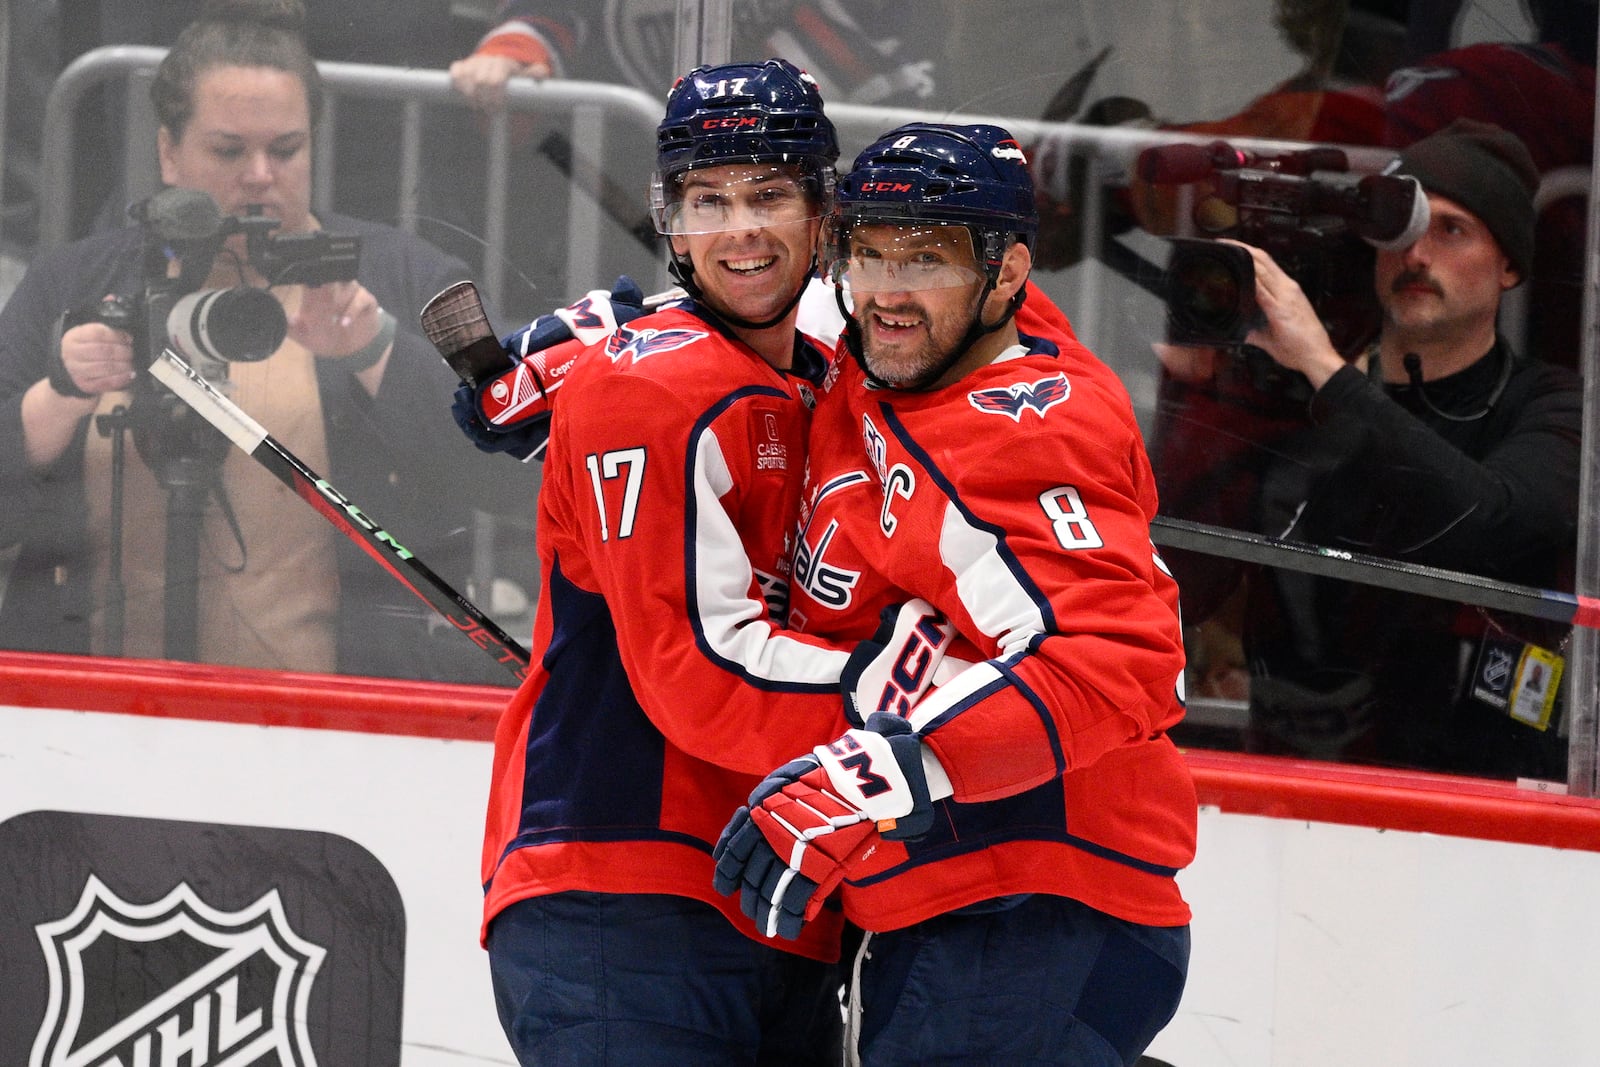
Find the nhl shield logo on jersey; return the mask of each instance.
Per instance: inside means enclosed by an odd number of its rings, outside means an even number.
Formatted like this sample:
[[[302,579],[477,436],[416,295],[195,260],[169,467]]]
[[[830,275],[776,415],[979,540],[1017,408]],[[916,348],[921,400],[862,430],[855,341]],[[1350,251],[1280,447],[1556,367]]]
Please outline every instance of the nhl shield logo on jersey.
[[[1019,423],[1024,411],[1031,409],[1042,418],[1050,408],[1064,401],[1071,395],[1071,385],[1064,374],[1057,374],[1031,383],[1016,383],[1009,386],[975,391],[968,394],[970,405],[980,412],[1006,415]]]
[[[290,926],[275,888],[238,912],[228,913],[212,908],[186,883],[180,883],[160,900],[142,904],[123,901],[91,874],[74,909],[67,916],[35,926],[49,976],[48,1004],[27,1067],[147,1067],[176,1063],[316,1067],[306,1020],[311,990],[326,950],[301,938]],[[135,975],[144,988],[135,1006],[112,1014],[104,1011],[112,984],[125,984]]]

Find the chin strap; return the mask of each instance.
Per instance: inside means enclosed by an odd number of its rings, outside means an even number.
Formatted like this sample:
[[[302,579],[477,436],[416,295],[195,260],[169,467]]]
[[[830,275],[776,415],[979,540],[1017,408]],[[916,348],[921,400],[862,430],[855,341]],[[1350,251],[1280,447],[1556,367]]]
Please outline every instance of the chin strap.
[[[1003,313],[995,323],[986,325],[981,322],[982,307],[988,296],[995,288],[995,281],[991,279],[979,301],[979,313],[975,315],[964,336],[959,348],[962,353],[971,348],[983,336],[998,331],[1011,321],[1025,300],[1026,294],[1025,286],[1019,289],[1012,299],[1008,302]]]

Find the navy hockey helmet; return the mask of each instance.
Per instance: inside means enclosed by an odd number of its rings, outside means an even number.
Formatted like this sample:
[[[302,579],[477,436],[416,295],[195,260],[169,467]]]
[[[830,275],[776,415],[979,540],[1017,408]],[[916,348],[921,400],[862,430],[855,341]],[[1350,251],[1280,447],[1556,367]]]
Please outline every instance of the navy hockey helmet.
[[[676,82],[668,96],[665,115],[657,130],[656,170],[652,184],[651,207],[659,232],[672,233],[666,214],[673,198],[674,185],[687,171],[707,167],[744,164],[793,164],[803,175],[816,177],[815,195],[824,210],[831,197],[839,149],[833,125],[824,113],[821,95],[814,79],[785,60],[777,58],[754,64],[729,64],[697,68]]]
[[[1039,226],[1033,184],[1024,152],[1008,131],[995,125],[914,123],[895,128],[858,154],[853,169],[839,181],[836,197],[839,217],[836,238],[846,240],[849,227],[859,221],[898,224],[919,223],[966,226],[972,233],[974,248],[992,279],[996,277],[1006,249],[1015,239],[1033,250]],[[835,255],[841,257],[848,250],[836,246]]]
[[[776,58],[757,63],[739,63],[700,67],[678,80],[668,95],[664,117],[657,129],[656,167],[650,191],[651,216],[659,233],[666,235],[714,232],[748,224],[749,218],[788,222],[825,217],[831,209],[838,149],[834,127],[823,111],[822,98],[815,79],[785,60]],[[718,198],[707,204],[683,204],[683,176],[697,169],[741,165],[791,166],[806,198],[795,214],[779,204],[744,205],[744,212]],[[701,297],[690,256],[669,245],[671,273],[692,296]],[[782,321],[806,290],[802,284],[779,314],[762,323],[745,320],[718,309],[725,319],[738,327],[765,328]]]

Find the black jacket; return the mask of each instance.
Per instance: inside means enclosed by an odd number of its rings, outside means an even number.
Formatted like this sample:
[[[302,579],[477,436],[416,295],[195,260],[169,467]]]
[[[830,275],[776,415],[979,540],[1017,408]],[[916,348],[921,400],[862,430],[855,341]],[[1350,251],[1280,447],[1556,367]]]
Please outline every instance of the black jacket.
[[[1386,385],[1346,366],[1311,399],[1308,425],[1284,440],[1262,481],[1256,520],[1260,531],[1294,540],[1544,588],[1570,589],[1578,512],[1582,387],[1577,375],[1558,367],[1518,359],[1500,342],[1481,360],[1457,374],[1418,387]],[[1370,586],[1275,570],[1253,576],[1244,639],[1251,670],[1252,719],[1257,745],[1267,750],[1490,775],[1565,778],[1565,738],[1517,723],[1470,697],[1468,682],[1486,633],[1557,649],[1567,630],[1527,617],[1493,612]]]

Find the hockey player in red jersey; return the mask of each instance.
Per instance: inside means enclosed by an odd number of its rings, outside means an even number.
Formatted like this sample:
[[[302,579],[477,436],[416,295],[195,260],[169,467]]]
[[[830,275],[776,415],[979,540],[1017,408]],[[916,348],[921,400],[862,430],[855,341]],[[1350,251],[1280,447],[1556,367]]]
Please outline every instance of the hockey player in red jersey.
[[[871,629],[879,606],[913,594],[926,598],[972,643],[976,664],[911,707],[894,692],[877,707],[867,693],[856,727],[769,775],[727,827],[717,847],[717,884],[771,935],[804,936],[832,896],[868,934],[852,980],[853,1035],[862,1063],[989,1062],[1132,1063],[1176,1010],[1187,969],[1189,912],[1174,877],[1194,856],[1196,807],[1190,776],[1166,732],[1181,718],[1183,657],[1175,585],[1148,539],[1156,492],[1128,397],[1116,377],[1056,322],[1057,344],[1019,332],[1013,314],[1022,300],[1037,222],[1022,152],[999,127],[910,125],[879,138],[841,181],[834,276],[853,302],[844,359],[812,429],[811,466],[792,590],[791,626],[837,636]]]
[[[578,358],[563,381],[545,459],[537,532],[542,581],[530,674],[498,725],[483,857],[484,933],[501,1020],[521,1062],[664,1064],[824,1063],[837,1061],[839,916],[824,917],[791,942],[773,939],[712,888],[712,848],[726,819],[773,764],[845,728],[838,686],[848,654],[814,637],[781,632],[814,389],[827,360],[796,333],[796,305],[815,268],[815,248],[832,188],[836,141],[814,85],[796,67],[775,61],[698,69],[674,86],[660,127],[652,207],[689,300],[634,320]]]

